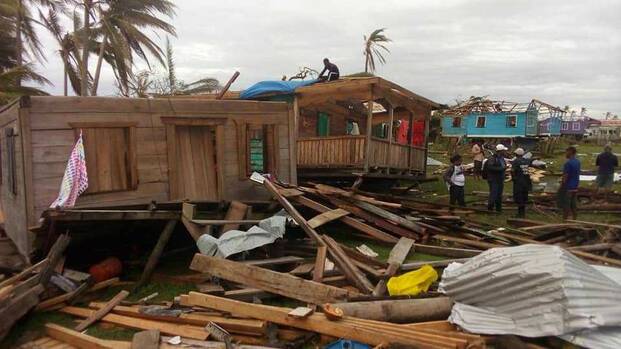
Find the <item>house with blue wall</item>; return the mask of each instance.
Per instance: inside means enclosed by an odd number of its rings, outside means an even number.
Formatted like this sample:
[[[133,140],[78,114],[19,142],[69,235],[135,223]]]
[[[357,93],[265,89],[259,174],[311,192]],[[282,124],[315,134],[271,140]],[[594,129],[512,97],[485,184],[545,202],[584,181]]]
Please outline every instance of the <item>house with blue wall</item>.
[[[463,104],[448,110],[443,114],[441,123],[443,136],[450,137],[495,138],[521,138],[556,135],[560,135],[560,114],[564,113],[561,109],[533,99],[530,103],[518,103],[493,101],[474,97]],[[540,120],[551,119],[543,124],[545,125],[549,123],[552,131],[546,131],[542,134],[542,130],[547,130],[549,126],[542,126]]]
[[[562,118],[554,116],[539,121],[539,133],[538,131],[539,136],[561,136],[561,130]]]

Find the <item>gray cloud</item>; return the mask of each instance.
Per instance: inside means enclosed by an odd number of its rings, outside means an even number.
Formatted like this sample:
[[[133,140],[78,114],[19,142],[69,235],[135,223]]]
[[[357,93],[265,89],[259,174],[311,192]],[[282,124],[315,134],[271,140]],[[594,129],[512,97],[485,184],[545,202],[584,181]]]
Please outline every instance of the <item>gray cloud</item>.
[[[617,17],[621,10],[621,1],[499,1],[487,0],[401,1],[301,1],[258,0],[217,2],[200,0],[178,0],[178,15],[174,20],[179,36],[173,40],[179,78],[188,81],[209,75],[224,81],[237,69],[242,73],[233,88],[242,89],[257,81],[294,74],[300,66],[321,67],[321,58],[327,57],[336,62],[345,74],[363,71],[362,36],[377,28],[386,27],[388,36],[393,39],[387,65],[379,68],[377,73],[431,99],[444,103],[474,95],[489,95],[494,98],[525,102],[534,97],[562,106],[567,104],[577,108],[584,105],[597,117],[606,111],[621,113],[621,24]],[[55,94],[62,92],[62,67],[54,56],[40,70],[56,84],[49,90]],[[113,78],[109,71],[104,71],[102,94],[114,94]],[[51,52],[56,49],[52,39],[44,37],[46,48]]]

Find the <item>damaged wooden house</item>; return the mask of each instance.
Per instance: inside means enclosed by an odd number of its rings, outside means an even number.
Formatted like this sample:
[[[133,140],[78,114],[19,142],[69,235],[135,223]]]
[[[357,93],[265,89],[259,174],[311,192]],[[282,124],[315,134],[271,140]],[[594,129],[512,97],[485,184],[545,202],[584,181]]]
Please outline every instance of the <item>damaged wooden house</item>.
[[[78,198],[75,208],[112,207],[186,200],[198,201],[257,200],[268,198],[269,194],[262,188],[252,184],[248,179],[251,172],[271,173],[284,181],[295,183],[295,132],[292,106],[282,102],[231,100],[184,99],[180,98],[142,99],[107,97],[23,97],[0,109],[1,207],[4,218],[4,230],[25,257],[32,251],[33,237],[28,228],[37,225],[41,215],[57,197],[69,155],[80,133],[83,137],[89,185],[87,191]]]
[[[240,99],[282,100],[292,104],[295,117],[297,137],[296,163],[299,178],[339,177],[356,177],[392,179],[416,179],[424,177],[426,169],[427,139],[431,111],[440,108],[440,104],[418,95],[394,83],[379,77],[343,78],[333,82],[314,83],[310,81],[267,81],[258,83],[241,93]]]

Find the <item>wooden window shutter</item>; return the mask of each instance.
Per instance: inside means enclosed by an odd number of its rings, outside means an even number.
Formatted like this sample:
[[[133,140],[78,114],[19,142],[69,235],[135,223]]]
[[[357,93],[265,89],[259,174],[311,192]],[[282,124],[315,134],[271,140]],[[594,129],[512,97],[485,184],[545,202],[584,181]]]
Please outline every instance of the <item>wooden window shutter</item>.
[[[89,185],[86,193],[99,193],[132,190],[137,188],[138,183],[135,126],[118,125],[114,123],[98,125],[91,125],[85,123],[71,126],[76,127],[76,133],[82,132]]]

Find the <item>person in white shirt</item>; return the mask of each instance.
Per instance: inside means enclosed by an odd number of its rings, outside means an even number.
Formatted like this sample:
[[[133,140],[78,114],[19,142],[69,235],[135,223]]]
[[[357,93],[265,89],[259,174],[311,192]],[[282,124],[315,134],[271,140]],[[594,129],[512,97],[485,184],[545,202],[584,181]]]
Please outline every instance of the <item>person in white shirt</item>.
[[[465,207],[465,193],[464,189],[465,183],[465,178],[464,169],[462,163],[462,157],[457,154],[452,156],[450,160],[452,165],[448,168],[443,177],[445,182],[449,188],[450,204],[452,205],[459,204],[459,206]]]

